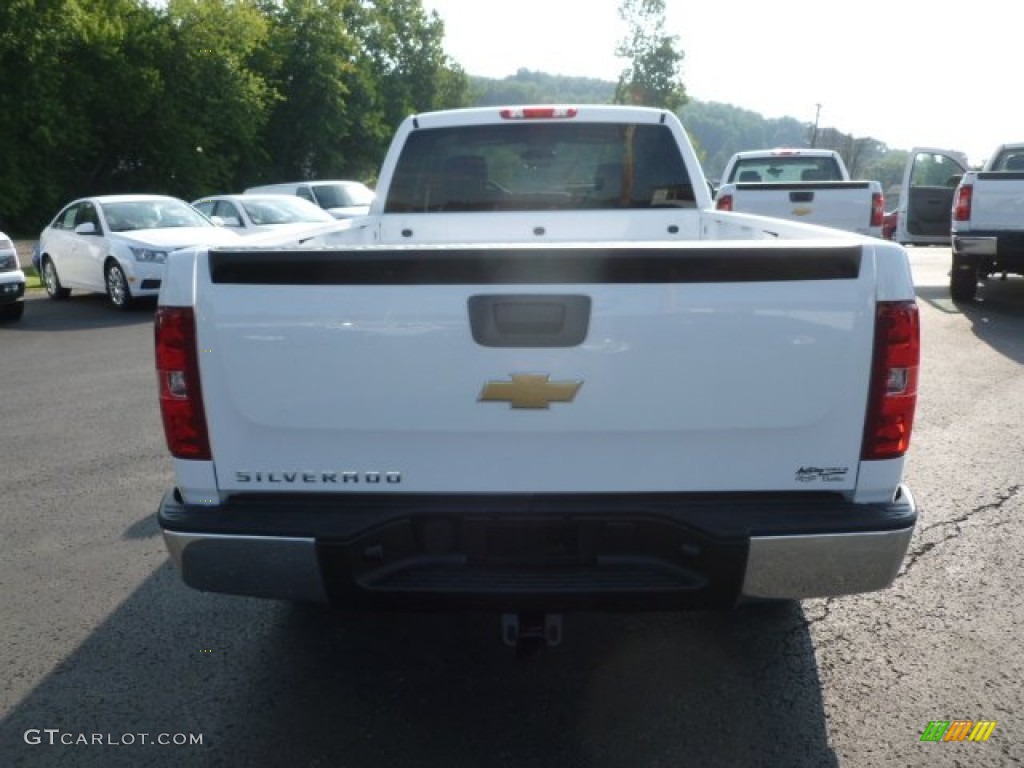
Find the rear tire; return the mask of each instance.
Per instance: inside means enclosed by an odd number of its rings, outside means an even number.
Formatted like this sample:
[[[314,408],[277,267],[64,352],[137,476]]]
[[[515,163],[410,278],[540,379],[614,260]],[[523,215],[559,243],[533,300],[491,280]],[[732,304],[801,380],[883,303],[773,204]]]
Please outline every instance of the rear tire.
[[[60,300],[67,299],[70,294],[70,289],[64,288],[61,284],[55,266],[50,257],[44,256],[42,263],[42,276],[44,285],[47,293],[50,298],[56,300]]]
[[[978,277],[978,271],[976,266],[954,253],[952,267],[950,275],[950,292],[952,300],[956,302],[966,302],[973,301],[977,295]]]
[[[123,269],[115,262],[109,262],[105,269],[105,283],[109,301],[118,310],[128,310],[133,305],[133,299]]]

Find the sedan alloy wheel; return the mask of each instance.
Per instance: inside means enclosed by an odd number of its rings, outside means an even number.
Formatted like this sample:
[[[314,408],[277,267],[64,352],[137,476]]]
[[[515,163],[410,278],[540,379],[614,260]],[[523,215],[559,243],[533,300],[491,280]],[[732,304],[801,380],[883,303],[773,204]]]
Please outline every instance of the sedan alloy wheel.
[[[43,282],[48,295],[50,298],[58,300],[67,298],[70,293],[69,289],[62,287],[55,267],[51,259],[48,257],[42,261]]]
[[[105,282],[108,296],[110,301],[113,306],[119,309],[128,309],[132,303],[132,298],[126,277],[121,267],[115,263],[109,263],[105,271]]]

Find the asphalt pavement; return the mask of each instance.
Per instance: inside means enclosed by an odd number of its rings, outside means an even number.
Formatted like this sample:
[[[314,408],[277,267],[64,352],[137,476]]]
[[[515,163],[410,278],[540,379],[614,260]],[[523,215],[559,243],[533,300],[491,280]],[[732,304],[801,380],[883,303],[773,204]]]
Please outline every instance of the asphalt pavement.
[[[574,614],[566,617],[564,643],[531,661],[520,661],[501,642],[497,615],[346,615],[317,608],[197,592],[184,586],[168,559],[154,517],[157,502],[173,480],[156,406],[151,305],[118,314],[99,296],[74,295],[65,303],[32,294],[23,322],[0,328],[0,669],[0,766],[32,766],[471,766],[731,766],[1024,766],[1024,663],[1021,659],[1024,467],[1024,280],[992,281],[973,305],[954,305],[948,298],[948,248],[910,248],[923,325],[922,389],[906,475],[922,514],[903,569],[892,588],[875,593],[753,610],[622,615]],[[931,724],[955,719],[997,723],[984,743],[921,741]]]

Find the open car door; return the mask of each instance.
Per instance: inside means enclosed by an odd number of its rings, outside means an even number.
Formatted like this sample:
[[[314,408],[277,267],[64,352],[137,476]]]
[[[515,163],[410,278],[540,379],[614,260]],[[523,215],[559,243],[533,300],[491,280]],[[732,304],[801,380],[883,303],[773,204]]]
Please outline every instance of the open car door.
[[[899,244],[936,245],[949,245],[952,203],[955,190],[962,175],[968,168],[967,156],[959,151],[926,147],[915,147],[910,152],[901,187],[898,209],[898,218],[894,238]]]

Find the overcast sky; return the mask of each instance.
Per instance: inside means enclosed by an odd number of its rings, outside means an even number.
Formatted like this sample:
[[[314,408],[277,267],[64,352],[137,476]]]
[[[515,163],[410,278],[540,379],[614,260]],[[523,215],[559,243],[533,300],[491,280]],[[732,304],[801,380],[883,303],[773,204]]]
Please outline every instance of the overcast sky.
[[[667,33],[677,35],[684,55],[682,78],[691,99],[731,104],[770,117],[790,116],[812,124],[820,103],[820,125],[862,137],[871,136],[898,150],[922,145],[966,151],[972,163],[981,163],[1000,142],[1024,141],[1024,103],[1020,93],[1023,8],[1010,1],[974,0],[957,7],[920,0],[862,0],[846,3],[770,2],[766,0],[667,0]],[[522,68],[550,73],[616,80],[626,63],[613,54],[625,30],[617,14],[620,0],[421,0],[426,10],[437,10],[445,22],[445,51],[472,75],[502,78]]]

